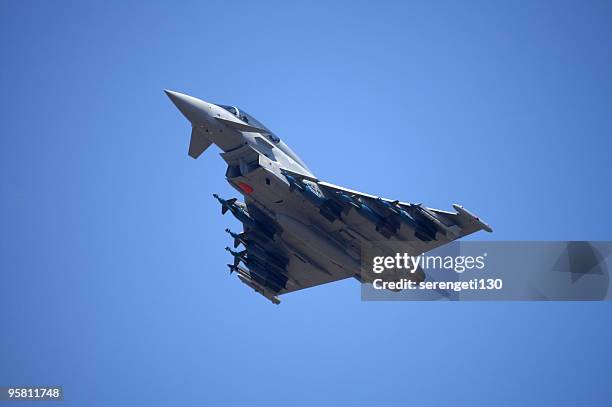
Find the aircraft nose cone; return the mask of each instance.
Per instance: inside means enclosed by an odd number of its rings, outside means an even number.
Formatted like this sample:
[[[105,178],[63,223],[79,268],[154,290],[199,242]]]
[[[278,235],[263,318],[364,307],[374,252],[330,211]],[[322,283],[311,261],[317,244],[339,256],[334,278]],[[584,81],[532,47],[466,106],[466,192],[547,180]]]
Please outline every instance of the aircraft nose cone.
[[[206,120],[208,116],[207,110],[208,106],[206,102],[191,96],[170,90],[164,90],[166,94],[174,104],[189,121],[193,124],[200,123]]]

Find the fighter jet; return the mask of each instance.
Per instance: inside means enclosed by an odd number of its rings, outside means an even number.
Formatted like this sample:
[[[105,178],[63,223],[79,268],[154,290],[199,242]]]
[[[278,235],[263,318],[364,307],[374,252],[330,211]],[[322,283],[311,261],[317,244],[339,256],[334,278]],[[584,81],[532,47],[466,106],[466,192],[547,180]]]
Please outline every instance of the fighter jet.
[[[239,280],[275,304],[280,303],[279,295],[351,277],[363,283],[368,283],[361,270],[361,253],[366,248],[375,246],[384,251],[387,242],[407,242],[415,256],[480,230],[493,231],[486,223],[460,205],[452,205],[457,213],[428,208],[422,205],[383,198],[334,185],[317,178],[300,157],[279,137],[251,115],[238,107],[207,102],[175,91],[165,90],[166,94],[192,125],[188,155],[195,159],[214,143],[222,151],[221,156],[227,163],[226,180],[245,198],[243,203],[234,198],[227,199],[214,195],[221,205],[223,215],[230,211],[243,225],[243,231],[238,233],[226,230],[234,240],[234,248],[242,245],[245,249],[238,251],[226,248],[234,258],[233,263],[228,265],[231,273],[236,272]]]

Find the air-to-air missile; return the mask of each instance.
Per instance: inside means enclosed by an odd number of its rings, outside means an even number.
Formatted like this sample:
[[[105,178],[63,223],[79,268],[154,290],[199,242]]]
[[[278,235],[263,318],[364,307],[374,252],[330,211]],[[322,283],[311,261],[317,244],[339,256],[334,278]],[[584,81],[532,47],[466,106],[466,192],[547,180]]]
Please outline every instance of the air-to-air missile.
[[[270,254],[253,252],[250,247],[248,253],[246,249],[240,252],[235,251],[228,247],[224,248],[234,257],[234,266],[237,266],[241,262],[251,270],[258,268],[260,269],[264,269],[273,275],[283,276],[280,280],[284,280],[284,266],[279,264],[277,259],[273,259]],[[266,257],[259,257],[263,254]]]
[[[243,206],[236,204],[237,200],[238,199],[234,198],[227,200],[220,198],[217,194],[213,194],[213,197],[217,199],[221,203],[222,207],[222,214],[224,214],[229,210],[238,220],[247,225],[252,227],[256,227],[256,222],[251,217],[245,210]]]
[[[436,240],[436,228],[431,225],[426,224],[430,222],[437,224],[440,224],[440,228],[445,227],[439,220],[429,213],[428,212],[429,217],[425,218],[429,221],[424,223],[422,219],[417,219],[406,210],[400,206],[399,201],[394,201],[390,202],[379,197],[377,200],[380,206],[398,215],[401,221],[414,230],[415,237],[416,237],[423,241],[429,241]],[[444,228],[445,233],[448,228]],[[425,208],[419,207],[419,208],[423,209]]]
[[[289,188],[292,192],[296,190],[313,205],[319,209],[321,214],[329,221],[332,222],[340,218],[340,213],[342,208],[335,204],[333,200],[324,197],[316,193],[312,186],[291,174],[287,172],[283,172],[283,174],[289,183],[290,187]]]
[[[247,275],[252,280],[256,281],[260,286],[265,287],[270,290],[273,290],[277,292],[285,288],[288,278],[286,275],[273,271],[272,268],[254,261],[247,260],[248,269],[245,269],[235,264],[233,265],[229,264],[231,274],[232,271],[238,271],[242,275]]]
[[[449,239],[454,239],[458,236],[460,232],[460,228],[456,226],[450,227],[446,225],[427,208],[420,204],[413,204],[411,206],[414,211],[416,216],[421,218],[426,222],[433,226],[432,230],[434,237],[437,230],[442,233]]]
[[[264,263],[269,265],[274,266],[280,269],[284,269],[289,261],[285,258],[271,253],[257,243],[249,244],[248,251],[250,256],[252,256]]]
[[[240,252],[235,251],[228,247],[224,249],[229,252],[234,258],[234,265],[237,266],[241,261],[246,265],[248,266],[246,256],[247,252],[244,250]]]
[[[416,230],[418,227],[416,220],[405,210],[399,206],[399,201],[389,202],[379,197],[376,202],[382,207],[399,216],[402,222],[406,224],[411,228]]]
[[[324,204],[326,199],[322,197],[315,193],[311,186],[303,182],[292,175],[287,173],[283,174],[289,183],[289,187],[291,192],[296,190],[300,192],[307,200],[317,207],[319,207]]]
[[[252,233],[263,240],[273,240],[275,233],[274,226],[269,222],[259,222],[252,217],[250,213],[246,209],[246,204],[239,202],[234,198],[226,200],[219,197],[216,193],[212,196],[222,204],[222,214],[225,214],[228,210],[241,222],[256,232]]]
[[[234,272],[242,273],[243,274],[248,275],[248,270],[247,270],[243,268],[238,265],[231,264],[227,264],[227,265],[230,270],[230,274],[232,274]]]
[[[234,248],[237,248],[239,244],[243,244],[245,247],[247,243],[245,233],[240,233],[238,234],[233,232],[228,228],[224,230],[234,239],[234,245],[233,243]]]
[[[385,219],[380,216],[366,204],[359,199],[342,192],[337,193],[337,195],[340,200],[351,207],[355,208],[360,215],[375,225],[377,231],[387,238],[391,237],[396,232],[394,227],[388,223]]]

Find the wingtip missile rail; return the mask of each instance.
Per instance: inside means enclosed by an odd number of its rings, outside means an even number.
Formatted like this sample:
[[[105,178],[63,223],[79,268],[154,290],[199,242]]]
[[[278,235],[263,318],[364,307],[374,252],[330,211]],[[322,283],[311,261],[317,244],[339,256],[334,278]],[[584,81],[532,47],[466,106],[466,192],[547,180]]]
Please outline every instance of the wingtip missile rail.
[[[481,227],[484,230],[490,233],[493,232],[492,228],[486,223],[480,219],[480,218],[469,211],[462,206],[457,204],[452,204],[453,207],[458,213],[461,216],[468,219],[471,223],[475,223]]]

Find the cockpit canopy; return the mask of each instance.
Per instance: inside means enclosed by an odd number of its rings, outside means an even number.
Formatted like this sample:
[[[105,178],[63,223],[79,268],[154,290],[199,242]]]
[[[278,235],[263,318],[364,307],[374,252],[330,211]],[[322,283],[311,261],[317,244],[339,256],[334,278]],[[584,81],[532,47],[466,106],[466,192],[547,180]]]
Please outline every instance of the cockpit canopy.
[[[234,106],[220,105],[216,105],[233,114],[235,116],[246,123],[259,128],[264,129],[268,131],[265,135],[268,139],[276,144],[280,142],[280,139],[273,133],[264,125],[252,116],[246,112]]]
[[[224,109],[246,123],[267,131],[261,134],[277,146],[276,147],[307,171],[312,174],[306,165],[292,150],[264,125],[246,112],[234,106],[222,105],[216,105]]]

